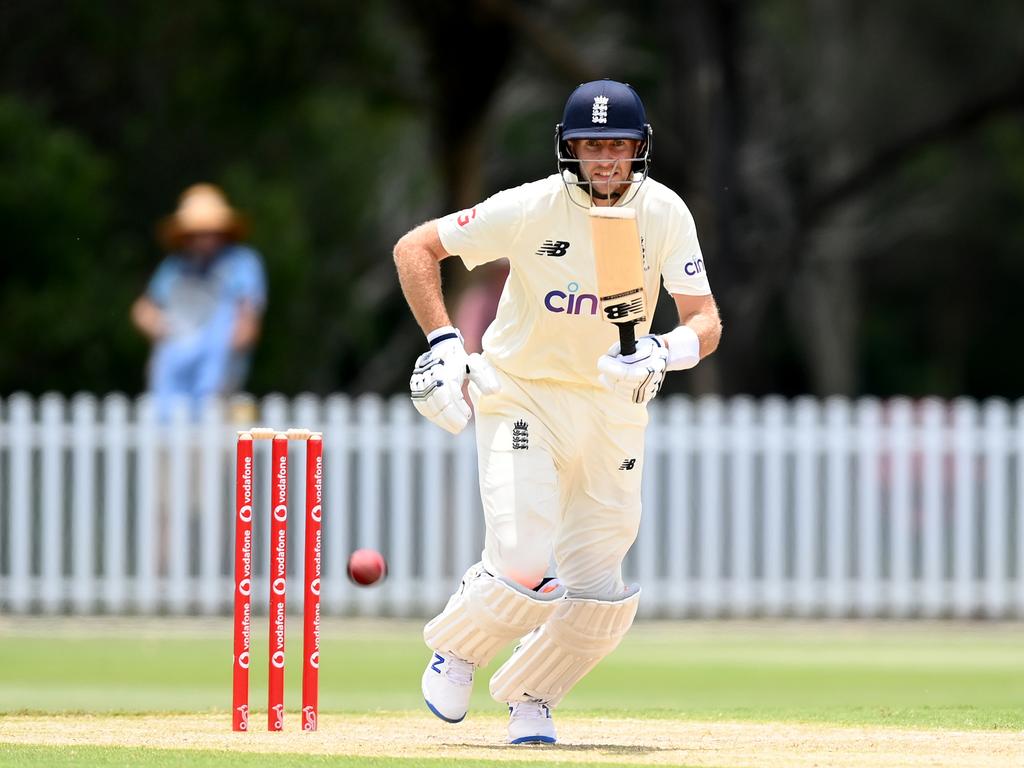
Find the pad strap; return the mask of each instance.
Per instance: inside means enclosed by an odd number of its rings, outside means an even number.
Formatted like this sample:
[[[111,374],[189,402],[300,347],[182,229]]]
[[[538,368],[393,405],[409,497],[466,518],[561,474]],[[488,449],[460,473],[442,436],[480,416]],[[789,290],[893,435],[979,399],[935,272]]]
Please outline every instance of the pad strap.
[[[442,613],[429,622],[424,629],[424,641],[433,650],[454,655],[477,666],[483,666],[490,662],[498,651],[511,641],[530,632],[548,620],[566,593],[563,585],[550,592],[537,593],[507,579],[491,575],[478,563],[470,568],[464,577],[460,589],[453,595]]]
[[[491,678],[490,691],[493,698],[500,702],[536,700],[553,707],[602,659],[617,647],[633,622],[638,606],[640,590],[639,585],[633,585],[617,598],[567,597],[558,607],[549,621],[523,640],[512,656]]]

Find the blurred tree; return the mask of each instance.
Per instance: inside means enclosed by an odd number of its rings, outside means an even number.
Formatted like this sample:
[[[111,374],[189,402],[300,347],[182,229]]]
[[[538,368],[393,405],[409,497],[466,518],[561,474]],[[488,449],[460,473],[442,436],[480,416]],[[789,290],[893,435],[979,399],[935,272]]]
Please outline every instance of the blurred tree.
[[[638,0],[626,7],[608,0],[473,0],[425,4],[402,0],[340,6],[328,0],[296,0],[288,4],[218,3],[131,4],[77,0],[10,0],[0,5],[0,219],[8,235],[0,282],[1,390],[140,390],[146,350],[129,326],[126,311],[159,257],[152,229],[185,185],[205,178],[220,183],[253,219],[255,243],[268,258],[271,300],[250,386],[255,392],[402,390],[421,337],[400,298],[390,256],[391,245],[407,228],[505,187],[553,172],[551,132],[570,88],[586,78],[612,76],[638,85],[655,128],[654,176],[680,191],[694,212],[726,328],[720,352],[692,375],[669,378],[676,391],[1017,395],[1024,387],[1024,365],[1007,355],[1001,338],[1023,318],[1015,287],[1024,279],[1024,38],[1024,7],[1014,0],[992,0],[981,13],[952,0],[875,4],[826,1]],[[656,321],[673,323],[670,307]]]
[[[988,14],[963,16],[956,3],[905,3],[892,7],[829,2],[756,4],[707,0],[688,4],[664,3],[661,28],[679,89],[660,102],[677,106],[668,123],[683,150],[660,165],[694,209],[727,329],[716,362],[721,375],[713,388],[724,392],[921,393],[957,394],[952,378],[923,387],[917,376],[934,365],[934,354],[965,375],[969,367],[948,357],[948,345],[977,347],[976,318],[963,317],[962,331],[949,330],[949,315],[960,303],[1003,293],[997,277],[964,293],[963,276],[936,266],[964,261],[948,239],[958,224],[972,228],[970,201],[948,199],[945,215],[924,216],[919,204],[938,202],[933,187],[977,183],[983,175],[956,164],[916,178],[920,186],[899,200],[885,191],[925,154],[940,146],[963,158],[969,141],[1001,118],[1009,119],[1005,132],[1019,136],[1024,95],[1024,43],[1019,36],[1023,9],[1013,2],[993,3]],[[997,229],[976,230],[973,251],[990,252],[1005,235]],[[946,336],[944,348],[917,346],[912,340],[924,322],[934,329],[932,339]],[[914,306],[889,306],[879,299],[892,289],[922,301]],[[1018,368],[1015,387],[975,388],[974,392],[1016,394],[1024,380]],[[918,380],[916,388],[877,389],[883,379]],[[902,232],[899,252],[878,250],[897,227]],[[974,380],[1006,380],[1004,364],[989,362],[990,373]],[[866,329],[885,328],[890,340],[880,341]],[[929,267],[916,264],[916,253],[926,253]],[[892,337],[907,339],[896,350]],[[906,229],[916,215],[918,230]],[[994,151],[982,165],[997,160]]]
[[[394,294],[390,244],[438,198],[426,148],[416,139],[428,126],[418,115],[423,106],[414,43],[404,41],[391,8],[370,5],[340,13],[334,3],[309,0],[287,6],[186,2],[172,6],[118,5],[74,1],[48,4],[10,3],[0,7],[1,60],[0,89],[30,103],[73,136],[79,135],[109,161],[109,184],[93,198],[112,212],[106,223],[89,232],[94,253],[118,252],[125,258],[115,279],[124,298],[101,317],[88,318],[98,339],[122,336],[132,295],[141,290],[159,254],[152,236],[154,222],[170,210],[181,188],[200,179],[218,180],[252,217],[256,244],[266,255],[270,276],[270,304],[251,382],[256,392],[351,389],[357,372],[388,337],[400,310]],[[140,389],[145,349],[142,343],[118,350],[98,389]],[[15,388],[76,390],[88,385],[55,356],[50,359],[54,379],[0,380],[0,392]]]
[[[109,279],[124,267],[125,253],[99,251],[94,245],[110,223],[107,200],[108,166],[92,147],[69,131],[49,124],[39,113],[12,99],[0,98],[0,220],[5,239],[0,296],[3,348],[0,358],[0,381],[7,392],[16,389],[35,391],[67,388],[72,370],[75,388],[103,390],[110,386],[109,369],[118,359],[134,352],[134,337],[119,312],[131,299],[129,287]],[[114,315],[116,319],[109,335],[98,331]]]

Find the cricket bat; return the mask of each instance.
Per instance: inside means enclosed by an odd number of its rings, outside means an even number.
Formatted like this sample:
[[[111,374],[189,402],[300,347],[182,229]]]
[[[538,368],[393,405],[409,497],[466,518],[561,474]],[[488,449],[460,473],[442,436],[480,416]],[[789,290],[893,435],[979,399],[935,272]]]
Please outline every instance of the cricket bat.
[[[621,354],[625,356],[636,352],[634,324],[646,320],[646,302],[643,285],[643,268],[641,247],[635,208],[625,208],[592,206],[590,210],[590,221],[597,282],[599,309],[604,319],[618,326]]]

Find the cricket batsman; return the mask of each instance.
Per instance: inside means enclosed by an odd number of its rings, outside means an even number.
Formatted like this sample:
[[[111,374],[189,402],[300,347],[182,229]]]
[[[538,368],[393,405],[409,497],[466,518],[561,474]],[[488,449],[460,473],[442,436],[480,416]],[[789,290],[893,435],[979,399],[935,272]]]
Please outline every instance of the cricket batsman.
[[[466,716],[475,672],[512,641],[520,641],[512,656],[490,679],[490,694],[510,707],[509,743],[556,742],[551,712],[579,680],[618,645],[635,618],[641,589],[623,582],[620,566],[639,529],[647,403],[658,394],[667,372],[691,369],[719,345],[721,325],[690,211],[677,194],[648,176],[653,138],[640,97],[630,85],[607,79],[582,84],[569,96],[556,131],[557,174],[498,193],[474,207],[420,225],[401,238],[393,251],[403,293],[430,346],[416,361],[410,384],[412,402],[422,415],[455,435],[467,425],[472,413],[462,394],[466,379],[475,417],[480,486],[486,531],[481,561],[470,567],[442,612],[425,625],[424,639],[433,652],[422,678],[422,691],[429,710],[446,722],[458,723]],[[623,357],[615,327],[599,314],[590,208],[633,208],[641,243],[643,291],[650,307],[662,281],[676,304],[680,325],[665,335],[649,335],[651,313],[636,328],[636,352]],[[483,338],[483,354],[468,355],[445,310],[438,262],[456,254],[469,269],[505,257],[511,266],[495,317]],[[545,578],[553,556],[558,579]]]

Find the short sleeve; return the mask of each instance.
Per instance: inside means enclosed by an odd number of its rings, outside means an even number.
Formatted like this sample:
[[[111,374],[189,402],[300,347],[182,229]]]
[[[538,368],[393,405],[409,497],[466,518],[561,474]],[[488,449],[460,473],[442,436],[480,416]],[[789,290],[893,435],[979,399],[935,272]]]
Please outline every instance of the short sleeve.
[[[669,206],[665,245],[668,254],[663,262],[661,271],[666,290],[671,294],[700,296],[712,294],[692,215],[683,202],[678,200],[676,205]]]
[[[516,190],[506,190],[491,197],[474,207],[447,215],[438,220],[438,235],[447,253],[460,257],[468,269],[509,256],[510,250],[522,227],[523,215],[523,205]]]
[[[165,307],[169,300],[173,282],[180,272],[172,258],[165,258],[158,266],[151,278],[146,290],[146,296],[158,306]]]
[[[231,291],[234,298],[239,301],[248,301],[261,310],[266,305],[266,278],[261,258],[255,251],[247,247],[239,247],[235,253],[230,277]]]

